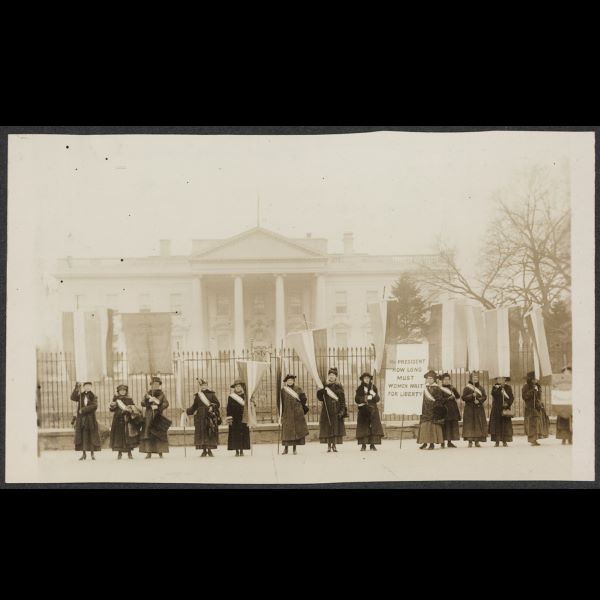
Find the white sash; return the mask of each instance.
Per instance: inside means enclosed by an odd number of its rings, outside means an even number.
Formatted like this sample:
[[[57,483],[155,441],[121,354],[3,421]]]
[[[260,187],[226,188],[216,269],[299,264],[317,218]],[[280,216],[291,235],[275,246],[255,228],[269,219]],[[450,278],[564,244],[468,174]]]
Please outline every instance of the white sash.
[[[482,396],[482,394],[480,390],[472,384],[469,383],[465,386],[469,389],[475,392],[476,394],[477,395]]]
[[[328,387],[325,387],[326,392],[329,397],[335,400],[339,400],[338,396]]]
[[[510,399],[510,397],[505,390],[504,386],[503,388],[502,386],[502,393],[504,398],[506,399]]]
[[[123,411],[127,411],[127,406],[118,398],[117,397],[116,402],[119,408]]]
[[[370,390],[365,386],[363,386],[363,389],[366,395],[368,395],[370,398],[371,399],[376,395],[374,391],[372,389]]]
[[[434,402],[436,401],[435,397],[431,394],[427,388],[428,387],[425,387],[424,392],[426,396],[429,400]]]
[[[242,406],[246,405],[245,404],[245,400],[239,396],[239,395],[234,392],[232,392],[228,395],[236,401]]]
[[[453,392],[449,389],[443,386],[438,386],[446,395],[450,396],[454,396]]]
[[[296,391],[291,388],[288,386],[284,386],[283,388],[288,394],[294,398],[299,401],[301,401],[299,396]]]
[[[210,407],[211,403],[210,402],[202,391],[199,391],[198,394],[199,397],[202,402],[206,407]],[[242,403],[243,405],[243,400]]]

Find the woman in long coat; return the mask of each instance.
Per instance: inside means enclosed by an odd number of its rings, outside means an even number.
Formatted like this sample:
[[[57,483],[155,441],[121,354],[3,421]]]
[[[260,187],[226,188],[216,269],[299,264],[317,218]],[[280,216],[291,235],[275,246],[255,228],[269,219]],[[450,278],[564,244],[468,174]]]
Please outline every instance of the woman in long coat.
[[[460,434],[459,423],[461,416],[457,401],[460,397],[460,393],[451,383],[451,376],[447,373],[443,373],[441,377],[442,381],[440,388],[444,396],[444,402],[446,409],[446,413],[443,426],[444,438],[447,443],[448,448],[456,448],[452,441],[460,440]],[[442,449],[444,446],[444,442],[442,442]]]
[[[141,404],[145,409],[144,420],[144,424],[140,442],[139,451],[146,454],[146,459],[150,459],[153,453],[158,453],[159,457],[163,459],[163,453],[169,453],[169,447],[167,431],[171,423],[163,414],[170,404],[161,388],[163,382],[157,377],[153,377],[150,390],[145,394]]]
[[[446,409],[443,394],[439,386],[436,385],[437,375],[434,371],[430,370],[424,376],[426,380],[426,384],[423,394],[422,410],[418,432],[417,443],[421,444],[420,449],[434,450],[434,444],[443,444],[444,440],[443,431],[443,426]]]
[[[242,381],[238,379],[230,387],[232,390],[228,397],[226,413],[229,426],[228,441],[228,450],[235,450],[237,456],[243,456],[243,449],[250,449],[250,434],[248,426],[244,421],[244,410],[248,401],[243,385]]]
[[[504,447],[508,446],[508,442],[513,442],[513,434],[512,417],[508,416],[503,416],[503,410],[511,408],[514,402],[514,394],[511,386],[507,384],[504,377],[497,377],[491,391],[492,399],[492,405],[489,423],[489,432],[491,436],[491,441],[495,442],[495,447],[499,447],[501,441]]]
[[[556,438],[562,440],[562,445],[568,444],[571,445],[573,440],[572,425],[572,417],[566,418],[557,415],[556,422]]]
[[[483,404],[487,400],[487,395],[484,389],[479,382],[479,374],[476,372],[472,372],[467,385],[463,391],[462,398],[465,403],[463,414],[463,439],[469,442],[468,446],[472,447],[474,442],[475,447],[481,447],[479,443],[487,441],[487,421]]]
[[[91,460],[95,460],[94,453],[101,450],[101,443],[96,413],[98,406],[97,398],[92,391],[92,386],[91,382],[84,382],[82,391],[80,384],[77,383],[71,395],[71,400],[78,403],[76,415],[74,418],[75,432],[75,447],[76,451],[82,451],[82,455],[79,460],[86,460],[86,452],[91,451]]]
[[[357,389],[355,395],[355,403],[359,406],[358,410],[356,434],[357,443],[361,445],[361,451],[366,451],[366,444],[370,444],[370,450],[376,451],[376,445],[380,445],[384,433],[377,404],[380,400],[377,388],[372,382],[372,375],[365,371],[360,377],[361,383]]]
[[[336,444],[343,444],[343,438],[346,433],[344,420],[347,416],[346,400],[343,386],[337,382],[338,372],[337,368],[330,368],[328,372],[327,381],[325,387],[317,391],[317,399],[323,403],[319,422],[320,430],[320,443],[328,443],[328,452],[337,452]]]
[[[535,372],[529,372],[527,375],[527,381],[522,390],[522,395],[525,405],[524,418],[525,432],[528,437],[528,442],[533,446],[540,446],[537,440],[548,437],[548,418],[541,402],[541,388],[535,376]]]
[[[278,408],[281,412],[282,442],[284,447],[283,454],[288,454],[288,448],[291,444],[293,448],[293,454],[297,454],[296,445],[304,445],[306,437],[309,433],[305,415],[309,410],[307,404],[307,398],[302,388],[295,384],[296,375],[288,374],[283,381],[284,384],[281,390],[280,398],[278,398]]]
[[[132,400],[128,395],[128,385],[121,384],[117,388],[117,393],[113,398],[109,406],[109,410],[113,413],[113,417],[110,432],[110,443],[112,451],[118,451],[118,459],[122,459],[122,453],[127,452],[129,459],[133,459],[132,450],[139,444],[139,434],[140,426],[142,422],[141,413]]]
[[[194,415],[194,425],[195,429],[194,440],[196,449],[202,449],[201,457],[214,457],[212,450],[218,448],[219,426],[221,424],[220,409],[220,404],[214,391],[209,388],[207,382],[203,379],[198,379],[199,389],[195,395],[193,405],[185,410],[187,415]]]

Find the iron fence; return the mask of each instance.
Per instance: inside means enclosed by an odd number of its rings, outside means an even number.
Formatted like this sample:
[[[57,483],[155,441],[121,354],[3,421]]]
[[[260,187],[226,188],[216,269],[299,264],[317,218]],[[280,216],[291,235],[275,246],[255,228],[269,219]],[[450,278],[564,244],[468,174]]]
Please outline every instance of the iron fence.
[[[224,406],[231,384],[238,376],[236,360],[261,360],[269,364],[254,396],[257,406],[258,422],[274,424],[277,420],[277,396],[279,383],[277,379],[277,358],[283,355],[285,367],[297,376],[296,382],[307,394],[309,409],[308,422],[318,421],[321,406],[316,396],[316,386],[299,358],[291,348],[278,351],[261,349],[244,351],[237,354],[233,351],[219,352],[216,356],[202,352],[176,352],[173,356],[173,368],[171,373],[135,374],[128,373],[128,361],[125,353],[115,353],[111,376],[93,382],[93,391],[98,397],[99,407],[96,415],[100,424],[109,428],[112,417],[108,406],[119,384],[124,383],[129,386],[129,394],[138,405],[150,384],[151,375],[159,375],[163,383],[163,390],[170,404],[166,414],[177,425],[182,408],[191,406],[197,386],[196,378],[203,377]],[[37,353],[38,421],[42,429],[69,428],[75,405],[69,398],[74,387],[75,356],[68,353]],[[345,389],[350,422],[356,420],[357,412],[354,396],[361,372],[371,372],[374,364],[374,351],[371,347],[329,348],[326,356],[318,356],[318,360],[327,360],[327,364],[338,368],[340,382]],[[515,416],[522,416],[524,407],[521,395],[522,381],[511,381],[515,397]],[[469,379],[466,371],[450,371],[453,384],[461,393]],[[400,421],[400,415],[384,414],[384,401],[380,378],[377,374],[375,381],[382,395],[381,409],[383,421]],[[489,393],[485,406],[488,417],[491,409],[490,382],[485,371],[479,380]],[[542,400],[550,409],[550,391],[548,386],[542,386]],[[527,353],[523,352],[522,360],[523,372],[531,369]],[[418,415],[403,415],[406,422],[418,420]],[[461,412],[464,404],[459,400]]]

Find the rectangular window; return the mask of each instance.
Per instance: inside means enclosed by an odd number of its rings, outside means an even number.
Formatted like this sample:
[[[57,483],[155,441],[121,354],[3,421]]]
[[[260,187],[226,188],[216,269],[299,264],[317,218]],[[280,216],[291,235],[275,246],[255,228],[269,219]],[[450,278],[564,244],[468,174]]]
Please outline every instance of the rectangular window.
[[[298,294],[292,294],[289,298],[289,315],[302,315],[302,297]]]
[[[230,313],[230,305],[229,298],[224,295],[217,295],[216,304],[217,316],[221,316],[228,317]]]
[[[343,291],[337,291],[335,296],[336,306],[336,314],[347,314],[347,292]]]
[[[183,294],[175,293],[170,295],[170,311],[179,315],[183,315]]]
[[[139,312],[151,312],[151,303],[150,294],[140,294],[139,297]]]
[[[256,294],[254,297],[254,313],[257,315],[264,315],[266,310],[265,303],[265,296],[262,294]]]

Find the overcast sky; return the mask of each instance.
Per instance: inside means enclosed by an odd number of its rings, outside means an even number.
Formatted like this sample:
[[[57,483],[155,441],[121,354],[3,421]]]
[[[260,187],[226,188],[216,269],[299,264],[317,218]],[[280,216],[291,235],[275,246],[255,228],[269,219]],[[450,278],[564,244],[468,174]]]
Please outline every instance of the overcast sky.
[[[481,241],[479,233],[489,218],[492,192],[507,185],[518,171],[535,164],[564,169],[574,134],[542,132],[502,132],[455,134],[382,132],[365,134],[304,136],[13,136],[10,143],[11,174],[18,173],[8,185],[20,186],[21,198],[27,198],[36,230],[37,251],[46,266],[58,257],[141,256],[158,253],[160,238],[172,239],[172,253],[189,254],[193,238],[233,236],[257,224],[257,196],[261,205],[261,225],[286,236],[303,237],[310,231],[314,237],[329,238],[329,252],[342,252],[342,232],[354,231],[356,252],[409,254],[431,252],[433,239],[440,232],[456,241],[460,255],[473,257]]]

